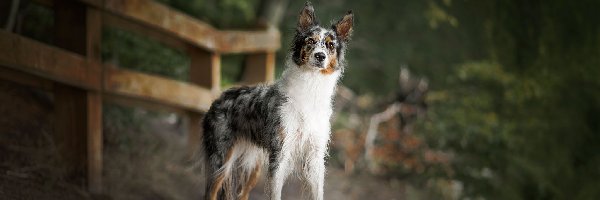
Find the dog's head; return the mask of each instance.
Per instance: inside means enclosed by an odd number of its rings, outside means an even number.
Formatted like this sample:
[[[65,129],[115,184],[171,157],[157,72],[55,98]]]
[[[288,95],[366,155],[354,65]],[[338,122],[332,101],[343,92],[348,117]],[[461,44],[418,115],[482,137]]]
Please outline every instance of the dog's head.
[[[311,3],[307,2],[304,7],[299,16],[296,32],[292,46],[292,60],[298,67],[310,70],[320,71],[323,74],[330,74],[338,70],[342,70],[344,59],[345,48],[351,36],[353,24],[353,15],[351,10],[338,21],[333,23],[329,29],[321,27],[315,16],[314,9]]]

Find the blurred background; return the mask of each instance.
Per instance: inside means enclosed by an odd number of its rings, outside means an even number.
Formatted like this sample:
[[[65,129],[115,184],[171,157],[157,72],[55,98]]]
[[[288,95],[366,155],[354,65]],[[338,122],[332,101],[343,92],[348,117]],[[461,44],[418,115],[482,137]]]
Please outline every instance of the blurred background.
[[[569,1],[565,0],[490,0],[484,1],[462,0],[337,0],[321,1],[313,0],[313,4],[322,25],[327,26],[350,9],[355,13],[354,34],[348,50],[346,71],[337,93],[325,191],[325,199],[600,199],[600,17],[598,0]],[[195,123],[176,113],[105,103],[103,107],[104,153],[105,166],[103,171],[105,191],[102,195],[89,194],[81,185],[65,181],[51,148],[52,97],[29,87],[2,80],[0,86],[0,198],[17,199],[201,199],[203,194],[203,174],[200,164],[186,156],[186,124]],[[224,30],[249,30],[271,24],[281,31],[281,48],[276,54],[276,77],[281,75],[295,29],[297,16],[305,1],[272,0],[157,0],[159,2]],[[101,52],[103,62],[187,82],[190,60],[185,53],[139,34],[111,27],[103,29]],[[52,44],[53,11],[39,4],[23,0],[19,8],[19,20],[13,31],[42,42]],[[222,56],[222,87],[227,88],[241,78],[244,55]],[[284,199],[301,199],[300,184],[292,178],[284,191]],[[251,199],[264,199],[262,180],[251,195]]]

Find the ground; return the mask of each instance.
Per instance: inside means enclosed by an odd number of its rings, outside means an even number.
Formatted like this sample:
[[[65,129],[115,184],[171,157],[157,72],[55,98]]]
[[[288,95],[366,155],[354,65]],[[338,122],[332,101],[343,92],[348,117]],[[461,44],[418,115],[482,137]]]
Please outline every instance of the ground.
[[[60,159],[55,149],[52,137],[53,108],[52,104],[53,98],[51,94],[26,87],[10,82],[0,81],[0,112],[4,116],[0,118],[0,197],[8,199],[161,199],[203,199],[204,176],[199,162],[186,147],[186,121],[172,114],[151,112],[141,109],[129,109],[126,118],[134,118],[135,125],[127,126],[117,123],[120,119],[106,119],[106,117],[124,117],[117,115],[105,115],[104,142],[104,193],[100,195],[90,194],[84,188],[84,181],[80,179],[65,178],[65,170],[60,167]],[[347,173],[334,165],[328,167],[325,190],[325,199],[403,199],[405,192],[402,182],[374,177],[364,173]],[[284,188],[283,199],[302,199],[299,182],[291,178]],[[251,199],[265,199],[264,190],[264,176],[251,194]],[[121,108],[110,104],[105,104],[104,109]]]

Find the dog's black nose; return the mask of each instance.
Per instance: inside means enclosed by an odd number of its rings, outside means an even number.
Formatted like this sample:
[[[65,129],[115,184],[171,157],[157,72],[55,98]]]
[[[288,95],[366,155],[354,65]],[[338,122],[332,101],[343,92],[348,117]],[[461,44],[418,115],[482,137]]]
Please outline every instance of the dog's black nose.
[[[326,57],[324,53],[322,52],[317,52],[319,53],[315,53],[315,55],[314,55],[317,60],[317,61],[321,62],[325,60]]]

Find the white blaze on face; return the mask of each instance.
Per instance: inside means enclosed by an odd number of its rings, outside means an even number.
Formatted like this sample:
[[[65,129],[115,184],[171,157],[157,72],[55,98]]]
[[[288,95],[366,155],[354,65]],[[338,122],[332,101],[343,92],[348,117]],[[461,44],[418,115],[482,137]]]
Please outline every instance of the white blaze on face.
[[[327,67],[327,63],[331,62],[329,61],[330,57],[327,49],[325,40],[326,34],[328,31],[320,27],[319,31],[318,35],[319,35],[317,43],[316,43],[314,48],[309,57],[308,62],[311,65],[320,69]],[[321,54],[320,55],[325,57],[324,61],[319,61],[317,58],[317,54]]]

